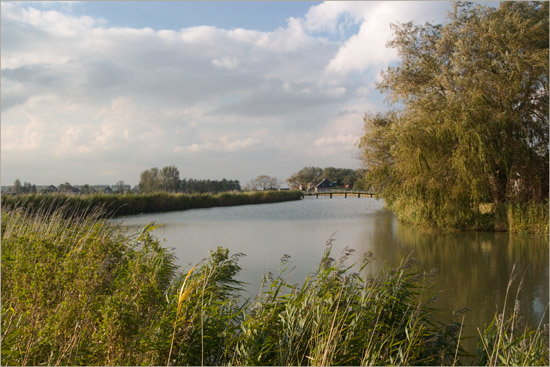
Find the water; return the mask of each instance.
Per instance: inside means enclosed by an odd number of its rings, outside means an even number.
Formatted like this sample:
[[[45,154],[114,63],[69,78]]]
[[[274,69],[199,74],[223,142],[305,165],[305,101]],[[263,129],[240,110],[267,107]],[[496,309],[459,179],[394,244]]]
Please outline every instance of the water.
[[[527,322],[536,327],[543,316],[548,323],[548,314],[544,312],[549,300],[549,250],[547,237],[488,232],[469,232],[447,233],[424,231],[411,226],[400,224],[391,213],[383,209],[383,201],[370,198],[308,197],[300,201],[272,204],[214,208],[133,216],[118,219],[132,232],[137,232],[145,225],[151,222],[162,225],[152,233],[165,241],[165,246],[172,248],[181,266],[186,269],[209,255],[209,251],[220,246],[229,248],[231,252],[247,254],[238,262],[243,269],[238,279],[250,283],[246,290],[249,297],[257,294],[262,275],[269,271],[277,274],[281,268],[280,260],[285,254],[291,256],[294,268],[289,274],[287,280],[300,284],[307,274],[314,271],[323,254],[326,242],[333,237],[333,257],[337,258],[346,246],[356,250],[350,261],[360,262],[364,254],[370,251],[375,256],[366,271],[372,276],[383,266],[390,267],[398,265],[402,258],[409,256],[420,262],[420,269],[438,273],[427,280],[433,292],[441,292],[435,306],[444,311],[438,316],[442,321],[461,320],[461,315],[451,313],[465,307],[469,308],[465,321],[469,328],[467,335],[476,335],[476,329],[489,323],[497,310],[501,310],[505,302],[506,290],[514,267],[516,275],[507,303],[513,306],[517,288],[521,278],[522,287],[518,297],[520,312]]]

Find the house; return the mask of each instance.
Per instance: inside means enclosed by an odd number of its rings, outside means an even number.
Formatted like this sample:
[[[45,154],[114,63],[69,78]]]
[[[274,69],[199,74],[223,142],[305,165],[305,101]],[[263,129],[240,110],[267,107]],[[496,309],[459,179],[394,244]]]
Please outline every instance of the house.
[[[331,191],[334,187],[335,187],[336,183],[332,182],[325,178],[320,183],[315,186],[315,192]]]

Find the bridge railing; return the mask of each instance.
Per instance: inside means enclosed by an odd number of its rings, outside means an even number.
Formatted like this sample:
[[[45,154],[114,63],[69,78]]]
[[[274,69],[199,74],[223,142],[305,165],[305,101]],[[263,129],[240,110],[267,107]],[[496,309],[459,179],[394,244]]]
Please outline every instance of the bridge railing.
[[[361,195],[369,197],[374,197],[378,195],[375,193],[364,190],[357,190],[335,189],[332,190],[322,190],[317,192],[313,191],[302,191],[304,196],[312,196],[327,195],[331,197],[334,195],[343,195],[346,197],[349,195],[356,195],[361,198]]]

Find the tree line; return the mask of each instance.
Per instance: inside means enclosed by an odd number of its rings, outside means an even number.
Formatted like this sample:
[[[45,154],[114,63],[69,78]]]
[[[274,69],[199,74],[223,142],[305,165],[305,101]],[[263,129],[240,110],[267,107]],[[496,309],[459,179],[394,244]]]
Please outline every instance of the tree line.
[[[366,171],[363,169],[354,169],[329,167],[323,168],[312,166],[308,166],[291,175],[286,181],[291,189],[309,190],[313,188],[324,179],[327,179],[335,184],[335,188],[348,189],[357,189],[361,190],[366,188],[365,185],[364,179]]]
[[[172,165],[159,169],[155,167],[144,171],[140,174],[139,189],[140,193],[164,192],[179,193],[215,193],[229,191],[240,191],[241,187],[238,180],[229,180],[225,179],[219,180],[212,180],[208,179],[202,180],[198,179],[186,178],[180,179],[180,172],[176,166]]]
[[[411,23],[393,25],[395,37],[388,45],[398,50],[401,60],[397,65],[388,67],[377,89],[387,94],[390,104],[400,107],[385,113],[365,116],[365,133],[359,144],[366,170],[366,181],[371,189],[382,194],[387,204],[401,219],[418,224],[439,227],[475,228],[495,206],[525,202],[547,202],[549,187],[549,129],[548,114],[549,104],[548,85],[549,63],[549,2],[501,2],[498,8],[456,2],[446,25],[418,25]]]
[[[130,185],[126,185],[123,181],[119,181],[114,185],[91,185],[87,184],[81,185],[73,185],[69,182],[61,183],[57,186],[52,185],[40,186],[26,182],[22,184],[20,179],[15,179],[13,186],[2,186],[2,192],[9,194],[48,194],[52,193],[71,194],[85,194],[108,193],[116,193],[137,192],[137,188],[131,189]]]

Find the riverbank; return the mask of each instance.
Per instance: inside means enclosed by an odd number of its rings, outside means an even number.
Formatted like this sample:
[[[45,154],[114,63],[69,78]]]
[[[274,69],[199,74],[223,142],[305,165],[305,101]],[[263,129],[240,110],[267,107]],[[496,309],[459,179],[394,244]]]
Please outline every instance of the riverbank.
[[[549,204],[548,200],[542,201],[498,203],[479,204],[479,208],[456,209],[451,216],[448,212],[441,213],[426,205],[420,205],[414,200],[386,200],[388,209],[394,213],[400,221],[424,228],[430,228],[442,230],[477,231],[490,231],[544,235],[549,236]]]
[[[30,208],[42,208],[43,212],[53,212],[59,208],[64,207],[70,208],[74,211],[91,213],[99,210],[107,216],[121,216],[145,213],[162,212],[203,208],[272,203],[296,200],[300,200],[303,196],[300,191],[254,191],[252,192],[225,192],[217,194],[182,194],[162,193],[140,194],[125,194],[121,195],[109,194],[77,195],[51,194],[35,194],[11,196],[2,196],[2,210],[9,210],[15,207]]]
[[[151,234],[149,226],[133,236],[125,235],[116,227],[96,217],[71,214],[59,210],[46,216],[20,209],[2,212],[2,365],[200,365],[305,365],[364,365],[447,365],[464,363],[459,339],[464,327],[457,315],[457,322],[443,325],[434,320],[429,290],[424,287],[424,275],[408,263],[365,280],[348,271],[344,261],[348,254],[337,260],[332,260],[329,246],[316,271],[308,276],[301,285],[287,284],[285,270],[279,275],[265,277],[263,292],[253,300],[242,300],[241,285],[235,278],[239,271],[239,256],[221,248],[211,253],[209,259],[182,273],[174,266],[174,258]],[[533,331],[521,327],[515,310],[500,316],[480,334],[478,341],[479,356],[474,356],[474,364],[489,365],[502,364],[548,365],[547,325]],[[291,266],[283,260],[283,269]],[[513,293],[508,302],[514,303]]]

